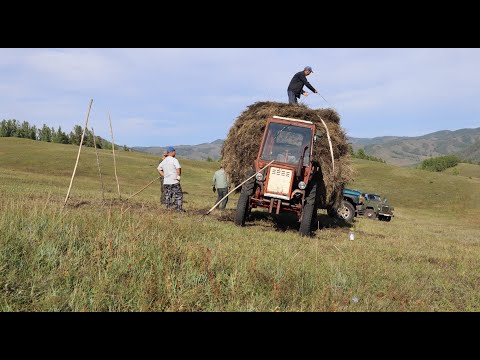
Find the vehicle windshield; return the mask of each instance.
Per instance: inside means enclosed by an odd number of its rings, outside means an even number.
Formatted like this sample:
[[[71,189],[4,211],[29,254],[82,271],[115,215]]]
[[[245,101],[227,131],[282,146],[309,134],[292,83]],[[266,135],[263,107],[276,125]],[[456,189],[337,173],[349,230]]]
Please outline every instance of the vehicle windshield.
[[[373,194],[365,194],[366,199],[369,200],[378,201],[382,201],[381,197],[379,195]]]
[[[289,124],[270,123],[267,132],[264,145],[261,154],[261,159],[266,160],[273,160],[290,164],[298,164],[304,148],[308,145],[308,149],[305,151],[303,165],[307,166],[310,161],[311,144],[312,136],[312,131],[310,128],[300,127]]]

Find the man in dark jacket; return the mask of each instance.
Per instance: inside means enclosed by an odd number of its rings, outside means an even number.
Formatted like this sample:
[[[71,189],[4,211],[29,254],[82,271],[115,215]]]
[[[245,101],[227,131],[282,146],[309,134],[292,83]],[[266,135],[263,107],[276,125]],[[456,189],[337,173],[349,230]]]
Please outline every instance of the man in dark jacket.
[[[291,80],[287,90],[289,100],[289,104],[298,104],[297,100],[301,95],[308,96],[307,92],[302,89],[304,85],[308,87],[312,92],[317,93],[315,89],[307,80],[306,76],[307,76],[314,72],[310,66],[306,66],[303,71],[296,73]]]

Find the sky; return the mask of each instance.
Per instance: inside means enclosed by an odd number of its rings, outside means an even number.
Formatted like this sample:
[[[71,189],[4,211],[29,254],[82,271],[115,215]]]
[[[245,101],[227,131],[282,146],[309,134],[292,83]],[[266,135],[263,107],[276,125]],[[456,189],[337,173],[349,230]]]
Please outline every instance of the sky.
[[[112,121],[115,143],[130,146],[194,145],[225,138],[236,119],[248,106],[258,101],[288,102],[287,87],[293,75],[307,66],[312,66],[314,73],[306,77],[322,96],[311,93],[299,101],[313,108],[334,108],[341,117],[341,125],[350,137],[371,138],[381,136],[418,136],[437,131],[480,127],[480,49],[471,48],[264,48],[56,48],[0,48],[0,119],[16,119],[40,127],[44,124],[69,133],[76,124],[84,126],[89,103],[93,99],[88,125],[98,135],[110,141],[109,113]]]

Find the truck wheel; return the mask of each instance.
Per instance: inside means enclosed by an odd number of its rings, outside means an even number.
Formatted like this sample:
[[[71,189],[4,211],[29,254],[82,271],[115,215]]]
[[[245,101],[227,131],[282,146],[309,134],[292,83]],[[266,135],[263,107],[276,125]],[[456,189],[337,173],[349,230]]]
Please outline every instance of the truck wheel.
[[[302,210],[301,222],[300,224],[299,233],[303,236],[311,236],[312,221],[316,207],[316,202],[318,201],[317,196],[317,182],[316,180],[305,199],[304,206]]]
[[[366,217],[370,219],[374,219],[376,218],[375,213],[373,209],[366,209],[364,214],[365,216]]]
[[[241,193],[237,205],[234,221],[235,224],[241,226],[245,226],[245,222],[247,217],[250,212],[249,206],[250,198],[254,192],[255,182],[255,178],[253,178],[242,186]],[[254,175],[254,172],[250,172],[248,176]]]
[[[341,207],[337,210],[337,213],[338,217],[349,223],[351,223],[353,220],[355,216],[355,209],[352,204],[347,201],[343,200],[342,203]]]

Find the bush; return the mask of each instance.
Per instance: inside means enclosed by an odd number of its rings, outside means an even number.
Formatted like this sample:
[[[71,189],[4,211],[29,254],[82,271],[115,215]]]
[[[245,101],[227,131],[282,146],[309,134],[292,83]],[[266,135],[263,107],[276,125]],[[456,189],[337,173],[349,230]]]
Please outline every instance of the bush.
[[[452,167],[456,166],[460,161],[458,157],[454,155],[448,155],[446,156],[431,158],[423,161],[420,166],[421,169],[430,171],[435,172],[440,172]]]

